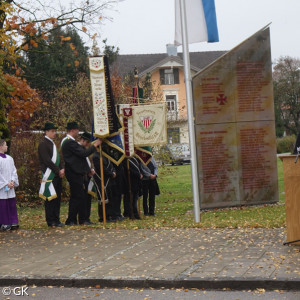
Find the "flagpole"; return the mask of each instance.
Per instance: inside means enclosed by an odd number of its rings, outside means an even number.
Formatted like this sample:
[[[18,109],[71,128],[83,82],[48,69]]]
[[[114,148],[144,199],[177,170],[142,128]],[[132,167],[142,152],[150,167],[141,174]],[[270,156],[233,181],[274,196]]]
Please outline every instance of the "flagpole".
[[[181,23],[182,41],[183,56],[184,66],[184,73],[186,89],[187,112],[188,120],[189,138],[191,154],[191,169],[193,194],[194,212],[194,218],[196,223],[200,223],[200,199],[198,181],[197,159],[196,148],[195,134],[194,121],[193,102],[192,95],[192,86],[190,70],[190,65],[189,52],[187,30],[186,13],[185,4],[185,0],[179,0],[180,8]]]
[[[103,222],[103,227],[106,228],[106,215],[105,198],[105,188],[104,177],[103,162],[102,147],[103,146],[99,145],[100,153],[100,167],[101,185],[102,202],[102,206]]]
[[[129,196],[130,212],[130,217],[133,221],[134,218],[133,207],[133,201],[131,188],[131,184],[130,169],[130,164],[129,159],[131,158],[127,158],[127,172],[128,178],[129,194],[128,192]]]

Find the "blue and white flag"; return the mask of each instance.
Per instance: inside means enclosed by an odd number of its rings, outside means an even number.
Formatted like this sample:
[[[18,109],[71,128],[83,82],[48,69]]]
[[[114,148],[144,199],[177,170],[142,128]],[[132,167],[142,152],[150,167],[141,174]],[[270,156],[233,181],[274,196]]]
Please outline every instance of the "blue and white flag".
[[[187,27],[188,44],[200,42],[218,42],[219,40],[217,24],[216,15],[215,4],[214,0],[185,0]],[[181,17],[179,0],[175,0],[175,45],[182,45]]]

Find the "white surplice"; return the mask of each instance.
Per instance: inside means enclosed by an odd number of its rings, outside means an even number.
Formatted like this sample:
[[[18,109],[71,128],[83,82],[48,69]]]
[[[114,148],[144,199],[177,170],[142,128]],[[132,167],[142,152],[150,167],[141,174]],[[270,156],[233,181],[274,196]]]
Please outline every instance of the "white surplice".
[[[12,179],[14,181],[14,185],[16,188],[19,184],[18,178],[17,171],[15,167],[13,158],[10,156],[6,154],[6,158],[4,158],[0,156],[0,199],[5,199],[12,198],[16,197],[14,188],[10,189],[7,191],[5,191],[5,186],[7,186]]]

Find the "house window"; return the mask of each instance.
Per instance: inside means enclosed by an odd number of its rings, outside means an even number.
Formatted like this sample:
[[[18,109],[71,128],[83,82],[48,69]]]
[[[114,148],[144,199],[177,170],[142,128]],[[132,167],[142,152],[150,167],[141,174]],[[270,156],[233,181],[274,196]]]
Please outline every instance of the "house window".
[[[168,143],[176,144],[174,143],[180,143],[180,129],[178,128],[169,128],[167,129],[167,133]]]
[[[169,68],[165,69],[160,69],[160,80],[162,85],[170,85],[179,84],[179,72],[178,68]]]
[[[166,102],[167,108],[167,112],[176,112],[177,110],[176,100],[176,96],[174,95],[166,95]]]

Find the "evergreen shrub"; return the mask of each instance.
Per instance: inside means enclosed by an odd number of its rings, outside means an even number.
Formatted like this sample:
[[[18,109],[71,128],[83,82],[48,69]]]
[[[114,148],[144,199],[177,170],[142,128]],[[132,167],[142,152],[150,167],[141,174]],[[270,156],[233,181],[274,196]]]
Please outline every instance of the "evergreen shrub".
[[[294,135],[289,135],[291,136],[287,136],[279,138],[276,139],[277,149],[277,153],[292,153],[294,149],[296,141],[296,136]]]

